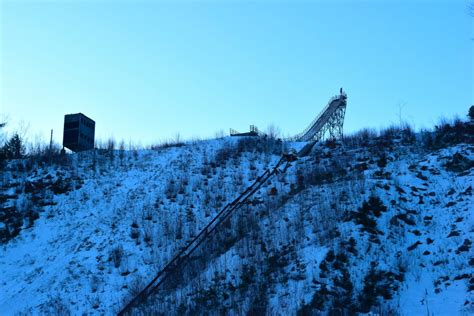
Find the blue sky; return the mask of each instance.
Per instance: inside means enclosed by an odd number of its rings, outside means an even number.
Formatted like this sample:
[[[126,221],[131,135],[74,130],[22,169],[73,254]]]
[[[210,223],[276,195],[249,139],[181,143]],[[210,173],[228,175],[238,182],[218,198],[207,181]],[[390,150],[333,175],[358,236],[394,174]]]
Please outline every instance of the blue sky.
[[[416,0],[382,1],[307,1],[302,2],[268,1],[74,1],[0,1],[0,115],[7,116],[12,130],[22,121],[29,124],[29,139],[40,135],[46,139],[50,129],[55,129],[56,141],[62,141],[63,114],[82,112],[97,121],[97,136],[103,139],[110,137],[146,144],[172,137],[179,132],[182,137],[211,137],[220,129],[227,133],[229,127],[244,131],[253,123],[263,129],[270,124],[276,124],[286,136],[302,131],[342,85],[349,95],[345,131],[349,133],[364,127],[379,128],[399,121],[399,105],[402,105],[402,118],[419,127],[433,126],[440,117],[464,116],[474,100],[473,77],[474,18],[468,16],[465,0],[433,1]]]

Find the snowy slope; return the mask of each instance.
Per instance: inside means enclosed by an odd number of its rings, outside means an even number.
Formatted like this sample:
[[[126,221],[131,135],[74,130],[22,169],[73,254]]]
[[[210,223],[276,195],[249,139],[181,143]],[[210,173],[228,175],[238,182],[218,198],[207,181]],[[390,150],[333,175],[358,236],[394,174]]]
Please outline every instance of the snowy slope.
[[[419,150],[416,146],[404,146],[386,151],[386,166],[377,165],[382,155],[370,148],[316,145],[312,154],[296,162],[286,173],[275,178],[262,189],[248,207],[236,213],[226,229],[201,250],[201,270],[184,272],[180,279],[156,296],[150,307],[152,311],[175,314],[216,313],[224,311],[236,314],[294,314],[298,311],[339,309],[342,303],[348,308],[363,310],[362,303],[371,304],[371,310],[382,312],[392,311],[404,315],[460,315],[473,313],[472,278],[473,203],[472,192],[474,169],[455,171],[446,169],[456,153],[474,161],[473,146],[463,144],[434,151]],[[22,188],[13,204],[33,198],[23,187],[47,178],[53,183],[59,176],[73,184],[67,192],[51,195],[48,187],[41,189],[43,195],[52,197],[52,205],[42,206],[40,216],[29,229],[24,226],[19,235],[0,247],[0,314],[30,313],[112,315],[154,276],[159,269],[227,203],[279,159],[280,144],[245,144],[227,138],[164,149],[74,155],[71,162],[60,166],[36,167],[24,177],[13,177],[14,171],[4,177],[4,191],[11,195],[18,188]],[[369,215],[376,223],[376,230],[366,230],[357,222],[358,210],[371,196],[379,197],[386,209],[379,216]],[[385,295],[379,288],[392,289]],[[370,293],[375,299],[365,303]],[[369,286],[369,273],[375,281]]]

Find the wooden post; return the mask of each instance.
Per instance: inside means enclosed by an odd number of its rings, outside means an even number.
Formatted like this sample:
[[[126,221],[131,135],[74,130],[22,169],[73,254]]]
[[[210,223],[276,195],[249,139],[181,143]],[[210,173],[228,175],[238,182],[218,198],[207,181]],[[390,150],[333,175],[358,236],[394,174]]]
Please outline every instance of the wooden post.
[[[53,129],[51,129],[50,143],[49,150],[49,161],[51,165],[52,162],[52,152],[53,136]]]

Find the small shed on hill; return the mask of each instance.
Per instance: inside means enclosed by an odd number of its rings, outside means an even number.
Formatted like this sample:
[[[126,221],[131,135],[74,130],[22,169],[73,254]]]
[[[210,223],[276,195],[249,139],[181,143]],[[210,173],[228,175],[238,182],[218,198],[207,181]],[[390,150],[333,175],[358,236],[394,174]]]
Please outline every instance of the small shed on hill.
[[[95,125],[95,121],[91,119],[85,115],[81,113],[77,113],[75,114],[69,114],[65,115],[64,123],[63,144],[64,147],[76,152],[94,149]]]

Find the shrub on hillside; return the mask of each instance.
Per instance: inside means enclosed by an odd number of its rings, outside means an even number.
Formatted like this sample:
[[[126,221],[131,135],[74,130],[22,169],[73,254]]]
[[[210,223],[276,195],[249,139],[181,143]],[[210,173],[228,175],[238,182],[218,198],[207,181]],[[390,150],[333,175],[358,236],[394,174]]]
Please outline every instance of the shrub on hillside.
[[[328,290],[327,286],[323,283],[320,288],[315,292],[310,303],[307,305],[305,305],[299,310],[297,315],[304,316],[317,315],[324,310],[327,304],[330,300],[334,293]]]
[[[319,264],[320,272],[320,277],[323,279],[328,279],[331,277],[333,286],[330,294],[324,286],[320,290],[316,292],[310,305],[303,308],[307,310],[310,308],[320,310],[324,310],[325,302],[329,304],[328,307],[330,314],[344,315],[349,313],[353,308],[353,295],[354,285],[352,282],[349,267],[349,258],[344,250],[340,249],[336,256],[332,249],[327,252],[325,259]],[[328,283],[328,280],[324,280],[324,284]]]
[[[387,163],[387,157],[385,153],[382,153],[379,158],[377,162],[377,166],[382,169],[386,167]]]
[[[377,225],[376,218],[380,217],[383,212],[387,211],[387,207],[385,206],[380,198],[376,196],[370,196],[368,200],[363,202],[362,206],[358,208],[357,212],[351,212],[351,217],[356,224],[362,225],[361,231],[365,231],[371,234],[377,234]]]
[[[56,315],[67,316],[71,315],[71,312],[68,307],[66,302],[61,297],[57,296],[58,297],[50,297],[48,301],[43,304],[44,308],[43,313],[46,315],[52,315],[52,316]]]
[[[214,157],[215,164],[218,166],[225,166],[227,162],[231,159],[237,158],[238,156],[238,152],[236,146],[226,143],[220,149],[216,151],[216,153]]]
[[[346,146],[355,147],[361,147],[359,146],[365,147],[369,146],[372,141],[377,137],[377,132],[373,129],[367,129],[367,128],[362,130],[351,135],[348,135],[344,137],[343,142]]]
[[[239,141],[237,145],[237,150],[239,153],[248,152],[252,152],[272,154],[279,155],[282,153],[283,147],[283,143],[280,139],[276,139],[268,137],[242,137]]]
[[[461,143],[474,143],[474,125],[469,122],[464,122],[457,118],[450,122],[447,120],[441,120],[439,124],[435,126],[435,129],[433,133],[433,148],[441,148],[454,145]]]
[[[21,230],[23,223],[23,214],[18,211],[16,207],[5,207],[0,209],[0,222],[4,224],[0,228],[0,244],[5,243],[17,236]]]
[[[445,166],[446,170],[454,172],[462,172],[474,167],[474,161],[466,157],[459,153],[455,153],[446,163]]]
[[[310,186],[332,183],[337,180],[345,177],[350,176],[345,168],[344,169],[345,164],[337,160],[333,159],[329,165],[314,164],[306,165],[297,165],[296,175],[297,181],[297,186],[293,193],[295,194],[300,191]]]
[[[402,144],[408,145],[413,144],[416,142],[416,137],[415,132],[411,126],[412,125],[406,124],[405,123],[402,127],[401,132],[401,138]]]
[[[385,150],[386,148],[390,148],[398,144],[407,145],[414,143],[416,139],[415,138],[413,130],[409,124],[405,123],[404,125],[398,126],[393,125],[386,128],[380,130],[379,136],[375,138],[374,145],[377,149],[379,151]]]
[[[161,143],[151,145],[150,148],[152,150],[159,150],[171,148],[176,147],[181,147],[185,145],[185,144],[182,139],[180,134],[178,133],[177,133],[174,138],[160,142]]]
[[[419,138],[421,146],[426,149],[430,149],[433,148],[434,144],[434,133],[431,131],[426,129],[422,129],[420,132],[420,138]]]
[[[436,125],[433,131],[427,130],[421,130],[418,137],[414,130],[409,124],[405,123],[400,126],[393,125],[383,129],[378,133],[372,129],[364,129],[351,135],[344,136],[343,142],[346,146],[353,147],[370,147],[375,148],[380,152],[392,147],[396,144],[408,145],[412,145],[418,142],[426,149],[437,149],[462,143],[474,143],[474,126],[472,117],[474,110],[474,105],[469,110],[468,116],[471,122],[465,122],[458,118],[451,121],[443,119]]]
[[[115,247],[110,251],[109,257],[112,262],[113,263],[115,268],[119,268],[123,259],[124,251],[123,247],[120,245],[119,245]]]
[[[5,153],[3,149],[4,148],[0,148],[0,170],[3,170],[5,166],[5,163],[7,158]]]
[[[389,271],[384,271],[377,268],[377,262],[371,262],[371,267],[364,279],[364,287],[358,298],[359,306],[359,312],[364,313],[369,313],[372,307],[377,306],[379,297],[381,297],[385,300],[389,300],[393,298],[393,293],[397,291],[399,287],[397,280],[399,278],[397,274]]]

